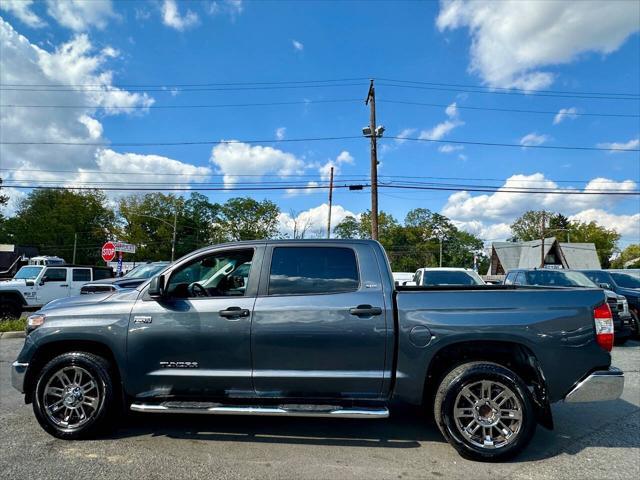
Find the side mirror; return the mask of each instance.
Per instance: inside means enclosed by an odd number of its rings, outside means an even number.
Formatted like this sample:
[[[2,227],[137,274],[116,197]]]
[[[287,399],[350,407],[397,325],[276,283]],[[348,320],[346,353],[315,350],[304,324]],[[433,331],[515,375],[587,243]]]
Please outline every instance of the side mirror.
[[[42,286],[46,283],[47,279],[48,278],[44,277],[40,280],[39,285],[40,286]]]
[[[606,290],[611,290],[611,285],[609,283],[601,282],[603,283],[599,283],[599,287]]]
[[[164,276],[160,275],[155,275],[151,280],[148,289],[148,293],[151,298],[158,299],[163,298],[164,294],[165,294],[164,289]]]

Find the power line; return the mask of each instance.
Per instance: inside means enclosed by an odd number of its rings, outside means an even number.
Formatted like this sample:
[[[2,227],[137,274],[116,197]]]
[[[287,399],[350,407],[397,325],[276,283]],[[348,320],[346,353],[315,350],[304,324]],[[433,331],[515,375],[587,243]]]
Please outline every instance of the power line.
[[[328,137],[317,137],[278,139],[244,140],[227,140],[211,141],[207,140],[191,141],[157,142],[56,142],[46,141],[42,142],[24,141],[0,141],[0,145],[48,145],[71,146],[118,147],[170,146],[237,144],[282,143],[321,141],[331,141],[361,139],[361,136],[330,136]],[[392,136],[387,136],[386,138],[409,141],[482,146],[537,149],[568,150],[595,151],[638,152],[640,149],[636,148],[602,147],[573,146],[559,145],[528,145],[494,142],[432,139],[428,138]]]
[[[333,84],[303,85],[280,85],[258,86],[211,87],[195,87],[163,88],[127,89],[126,92],[165,92],[169,93],[176,92],[224,91],[272,90],[291,89],[323,88],[334,87],[363,86],[363,83],[335,83]],[[16,91],[39,92],[91,92],[114,93],[119,93],[123,92],[116,87],[105,85],[104,88],[87,88],[83,87],[73,88],[59,88],[29,87],[12,86],[10,87],[0,86],[0,91]]]
[[[539,110],[519,109],[512,109],[492,107],[481,107],[460,105],[456,104],[456,108],[461,109],[481,111],[492,111],[514,113],[541,114],[558,115],[558,111]],[[567,112],[566,116],[582,116],[605,117],[638,118],[640,114],[605,113],[603,112]],[[451,105],[449,104],[428,103],[394,100],[386,100],[382,99],[377,102],[384,103],[423,106],[445,108]]]
[[[566,146],[562,145],[528,145],[504,143],[483,142],[475,141],[451,140],[447,140],[423,138],[392,136],[385,136],[388,138],[402,140],[441,143],[468,145],[488,146],[499,147],[533,148],[544,149],[574,150],[593,151],[606,151],[629,152],[636,152],[640,151],[638,148],[633,149],[629,148],[607,147]]]
[[[37,84],[15,83],[0,83],[0,87],[37,88],[49,88],[53,89],[68,88],[102,87],[107,88],[156,88],[167,90],[178,88],[223,87],[252,87],[275,86],[291,86],[309,84],[328,84],[363,81],[368,81],[372,76],[358,77],[331,79],[292,80],[270,81],[232,82],[171,83],[120,83],[109,85],[102,83],[87,83],[47,84],[41,83]],[[528,95],[541,93],[594,96],[607,96],[640,97],[637,93],[623,92],[604,92],[530,89],[495,87],[484,85],[480,85],[440,82],[432,82],[413,80],[386,78],[380,77],[375,80],[400,84],[408,84],[438,87],[450,87],[483,90],[490,92],[498,92],[515,93]]]
[[[154,105],[146,106],[142,105],[128,106],[122,106],[84,105],[52,105],[30,104],[10,104],[0,105],[0,108],[38,108],[83,109],[123,110],[146,109],[186,109],[229,108],[242,107],[265,106],[275,106],[298,105],[341,103],[346,103],[361,102],[361,99],[329,99],[327,100],[314,100],[270,102],[246,103],[220,104],[171,105]]]
[[[553,90],[535,89],[508,88],[502,87],[494,87],[483,85],[462,84],[452,83],[445,83],[418,81],[383,78],[377,78],[381,81],[387,81],[397,83],[403,83],[436,86],[442,86],[462,88],[466,88],[485,89],[491,91],[502,91],[527,94],[536,93],[572,94],[573,95],[593,95],[597,96],[604,95],[629,96],[634,97],[640,97],[639,93],[619,92],[594,92]]]
[[[491,186],[443,186],[381,184],[380,188],[420,190],[451,191],[494,192],[517,194],[546,194],[569,195],[604,195],[633,196],[640,195],[640,191],[624,191],[598,190],[588,191],[552,189],[546,190],[510,187],[506,188]],[[108,186],[100,188],[100,190],[111,191],[191,191],[195,192],[202,191],[257,191],[280,190],[307,190],[328,189],[329,185],[308,185],[248,186],[239,187],[229,186],[222,186],[208,187],[190,184],[189,186],[153,187],[146,187],[138,185],[123,187]],[[96,187],[69,186],[18,185],[9,184],[4,186],[19,189],[81,190],[83,190]],[[338,185],[334,184],[333,188],[351,189],[355,187],[359,189],[364,188],[369,188],[370,184],[346,184]]]
[[[360,81],[368,81],[370,77],[355,77],[351,78],[311,80],[287,81],[237,82],[217,82],[195,83],[176,83],[172,84],[168,83],[158,84],[122,84],[106,85],[102,83],[52,84],[30,84],[0,83],[0,87],[46,87],[55,88],[94,87],[131,88],[162,88],[167,89],[183,87],[202,87],[225,86],[260,86],[283,85],[315,84],[332,83],[338,83]]]
[[[545,97],[570,98],[593,99],[622,100],[630,100],[640,102],[640,97],[603,96],[585,95],[552,94],[531,92],[529,93],[514,91],[473,90],[449,87],[423,86],[420,85],[406,84],[378,83],[378,85],[387,87],[398,88],[407,88],[423,90],[445,91],[449,91],[461,93],[474,93],[500,95],[519,95]]]
[[[85,173],[92,173],[104,175],[139,175],[185,177],[250,177],[302,178],[315,179],[321,176],[320,174],[262,174],[240,173],[176,173],[126,171],[103,171],[99,170],[37,169],[11,168],[0,168],[0,171],[14,172],[55,173],[70,173],[74,174]],[[436,176],[396,175],[379,175],[379,178],[400,179],[420,179],[443,180],[474,181],[486,181],[505,182],[511,179],[505,178],[440,177]],[[617,184],[626,180],[603,180],[583,179],[563,180],[549,179],[539,180],[517,179],[517,183],[537,183],[546,184],[547,182],[560,183],[580,183]],[[351,174],[334,175],[338,178],[349,180],[368,177],[368,173],[355,173]]]

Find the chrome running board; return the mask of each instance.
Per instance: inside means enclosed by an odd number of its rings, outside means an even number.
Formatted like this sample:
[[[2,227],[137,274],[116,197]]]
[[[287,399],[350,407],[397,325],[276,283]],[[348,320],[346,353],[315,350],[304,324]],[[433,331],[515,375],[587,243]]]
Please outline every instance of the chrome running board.
[[[193,402],[188,402],[187,406],[180,406],[178,401],[170,404],[141,404],[135,403],[130,406],[131,411],[147,413],[172,413],[195,414],[224,415],[282,416],[299,417],[318,417],[365,418],[376,419],[389,417],[389,411],[387,407],[377,408],[361,408],[327,407],[323,406],[319,408],[313,405],[307,406],[226,406],[206,404],[202,407],[195,406]]]

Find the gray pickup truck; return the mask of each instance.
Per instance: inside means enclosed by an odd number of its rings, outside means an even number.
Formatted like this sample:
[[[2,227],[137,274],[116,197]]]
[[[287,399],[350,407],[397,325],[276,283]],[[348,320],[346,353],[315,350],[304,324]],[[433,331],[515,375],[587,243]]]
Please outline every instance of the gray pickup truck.
[[[390,408],[416,404],[433,415],[442,434],[464,457],[481,460],[503,460],[521,451],[530,440],[538,423],[552,429],[550,403],[613,400],[622,395],[624,373],[610,366],[613,331],[611,313],[601,289],[552,290],[538,287],[500,286],[395,287],[385,250],[375,241],[302,241],[246,241],[209,247],[185,256],[134,290],[56,300],[29,318],[29,333],[12,371],[12,383],[32,404],[37,420],[48,433],[63,439],[86,438],[110,426],[118,412],[269,415],[375,419],[388,417]]]

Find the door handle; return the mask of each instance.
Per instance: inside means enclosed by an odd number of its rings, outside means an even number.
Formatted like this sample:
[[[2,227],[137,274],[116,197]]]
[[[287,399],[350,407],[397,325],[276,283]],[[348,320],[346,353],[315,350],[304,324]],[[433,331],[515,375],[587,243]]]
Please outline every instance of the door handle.
[[[227,318],[238,318],[247,317],[250,315],[250,311],[247,309],[243,309],[239,307],[230,307],[226,309],[219,311],[219,316]]]
[[[382,312],[382,308],[378,307],[373,307],[367,304],[365,305],[359,305],[356,307],[350,309],[349,312],[351,315],[360,316],[371,316],[380,315]]]
[[[70,286],[66,284],[62,284],[62,285],[59,286],[61,287],[66,287]]]

